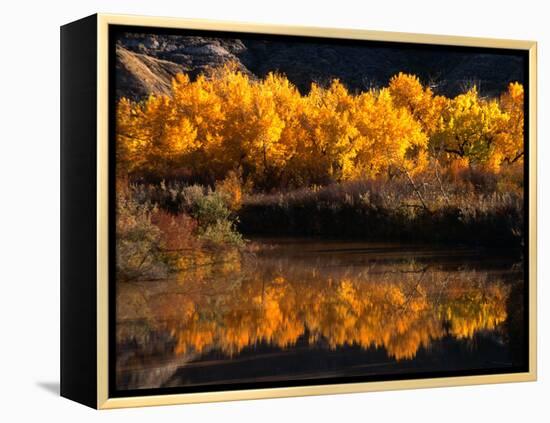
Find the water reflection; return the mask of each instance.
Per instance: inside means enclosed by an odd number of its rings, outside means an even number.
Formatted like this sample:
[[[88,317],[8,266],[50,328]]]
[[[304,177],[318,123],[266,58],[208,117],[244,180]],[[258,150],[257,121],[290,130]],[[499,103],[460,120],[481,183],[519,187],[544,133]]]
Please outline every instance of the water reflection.
[[[214,255],[200,252],[184,258],[186,271],[172,280],[119,284],[117,291],[117,385],[120,389],[186,385],[201,382],[194,377],[186,379],[184,369],[199,364],[212,367],[208,382],[223,381],[226,375],[216,375],[216,364],[237,362],[240,356],[253,357],[275,352],[313,350],[326,354],[351,348],[363,350],[363,355],[353,360],[353,365],[369,363],[369,352],[383,350],[387,361],[396,363],[414,360],[419,351],[429,351],[439,341],[450,338],[458,342],[471,343],[477,334],[488,332],[497,345],[510,341],[505,330],[511,289],[521,281],[521,269],[514,268],[512,260],[492,257],[480,257],[477,252],[442,252],[417,248],[409,249],[351,243],[305,243],[289,242],[262,249],[251,256],[232,253]],[[348,359],[328,370],[321,364],[312,370],[316,378],[347,365]],[[276,377],[276,369],[262,369],[258,378]]]

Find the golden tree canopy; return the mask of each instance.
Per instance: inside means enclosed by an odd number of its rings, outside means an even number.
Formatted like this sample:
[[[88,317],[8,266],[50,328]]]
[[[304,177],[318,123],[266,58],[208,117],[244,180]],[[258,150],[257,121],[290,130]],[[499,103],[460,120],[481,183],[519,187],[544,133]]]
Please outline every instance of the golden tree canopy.
[[[174,78],[170,95],[151,96],[139,102],[122,98],[117,105],[117,161],[119,169],[131,175],[153,174],[164,178],[180,171],[212,182],[223,179],[231,172],[236,172],[259,187],[312,184],[366,177],[381,177],[405,172],[409,175],[424,172],[432,159],[448,163],[456,160],[498,171],[501,165],[523,161],[523,86],[513,82],[499,99],[481,99],[476,87],[451,99],[436,95],[414,75],[400,73],[391,78],[388,87],[359,93],[350,93],[340,81],[335,80],[326,88],[313,83],[308,95],[302,95],[285,76],[271,73],[262,79],[254,79],[230,63],[199,76],[193,81],[183,73]]]

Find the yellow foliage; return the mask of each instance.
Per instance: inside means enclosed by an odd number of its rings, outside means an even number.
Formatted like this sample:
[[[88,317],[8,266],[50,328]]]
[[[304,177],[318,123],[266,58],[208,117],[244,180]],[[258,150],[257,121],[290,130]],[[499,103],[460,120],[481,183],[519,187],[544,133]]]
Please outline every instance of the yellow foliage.
[[[422,154],[427,146],[427,138],[420,125],[413,117],[409,111],[404,108],[395,108],[389,89],[382,89],[378,93],[370,92],[360,95],[358,99],[358,110],[356,114],[356,126],[360,134],[355,147],[356,155],[351,167],[352,171],[346,176],[346,180],[361,176],[377,176],[383,174],[392,168],[402,170],[414,168],[420,169],[422,165]]]
[[[458,96],[451,100],[448,105],[443,111],[440,126],[432,138],[432,143],[435,149],[444,151],[448,157],[468,158],[469,163],[487,165],[497,171],[501,162],[494,155],[497,150],[497,143],[502,134],[506,130],[509,114],[502,110],[497,100],[487,100],[479,97],[476,87]]]
[[[523,161],[524,149],[523,145],[524,131],[524,93],[523,86],[516,82],[509,84],[507,92],[502,95],[500,101],[502,109],[508,114],[509,118],[497,139],[496,151],[501,157],[503,162],[512,163]]]
[[[355,94],[350,92],[336,79],[326,88],[313,83],[308,95],[302,95],[285,76],[271,73],[261,80],[252,79],[230,62],[207,75],[200,75],[193,81],[183,73],[174,78],[170,95],[152,96],[138,103],[124,98],[118,102],[116,127],[118,170],[131,175],[152,174],[163,177],[179,170],[210,180],[224,180],[232,171],[261,189],[285,185],[322,184],[328,182],[403,173],[413,174],[426,170],[433,156],[447,166],[456,158],[467,161],[468,165],[479,164],[497,172],[503,163],[521,162],[523,154],[523,86],[513,82],[498,101],[481,98],[475,88],[452,99],[436,95],[415,76],[401,73],[391,78],[388,87]]]
[[[396,106],[406,108],[421,125],[427,136],[431,136],[438,126],[442,111],[447,105],[448,99],[442,96],[435,96],[429,87],[424,88],[417,76],[401,73],[391,78],[389,86],[390,93]]]
[[[408,273],[382,272],[378,269],[356,275],[333,273],[329,276],[321,276],[312,269],[291,271],[283,276],[273,274],[273,269],[246,265],[243,269],[228,271],[216,276],[218,281],[231,281],[237,273],[241,276],[240,283],[229,286],[212,287],[204,283],[204,279],[189,275],[184,293],[180,284],[170,285],[175,292],[167,291],[162,295],[140,296],[147,299],[148,324],[155,327],[167,328],[176,341],[175,355],[218,350],[232,356],[246,348],[263,342],[282,348],[292,346],[306,333],[311,344],[324,339],[332,349],[347,345],[357,345],[363,348],[382,347],[397,360],[413,358],[421,347],[428,347],[435,341],[450,335],[459,339],[471,339],[480,331],[495,329],[507,320],[506,304],[510,294],[510,286],[500,280],[491,281],[471,270],[459,274],[438,269],[430,270],[425,274],[403,269]],[[213,291],[218,293],[218,301],[211,301]],[[200,266],[197,271],[204,272],[206,267]],[[139,284],[133,289],[142,289]]]
[[[240,209],[242,204],[243,196],[243,185],[240,176],[235,172],[231,171],[224,180],[216,184],[216,191],[224,195],[227,199],[227,204],[231,210],[236,211]]]

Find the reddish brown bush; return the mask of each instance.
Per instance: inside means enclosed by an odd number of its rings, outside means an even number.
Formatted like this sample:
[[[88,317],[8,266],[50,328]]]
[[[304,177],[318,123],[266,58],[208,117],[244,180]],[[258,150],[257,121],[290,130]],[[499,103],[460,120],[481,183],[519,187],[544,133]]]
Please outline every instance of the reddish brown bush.
[[[176,215],[171,214],[161,209],[157,209],[154,213],[151,220],[153,224],[157,226],[161,232],[161,242],[162,248],[168,251],[178,251],[196,248],[198,245],[196,234],[197,226],[197,221],[191,217],[183,213]]]

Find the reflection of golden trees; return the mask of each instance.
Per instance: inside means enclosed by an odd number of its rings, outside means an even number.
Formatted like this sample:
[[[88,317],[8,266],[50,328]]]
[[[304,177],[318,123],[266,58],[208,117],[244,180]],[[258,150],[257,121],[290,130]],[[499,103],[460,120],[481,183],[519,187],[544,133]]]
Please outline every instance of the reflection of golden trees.
[[[310,343],[323,342],[333,349],[346,345],[385,348],[389,356],[399,359],[413,358],[419,349],[448,334],[461,339],[470,339],[478,331],[495,328],[506,319],[506,302],[509,292],[508,286],[500,281],[489,280],[488,275],[472,271],[444,271],[440,269],[421,269],[409,264],[386,266],[379,265],[353,272],[349,269],[319,272],[316,267],[288,268],[280,263],[261,265],[252,263],[228,264],[234,261],[221,259],[206,266],[198,265],[187,270],[185,279],[166,283],[155,292],[146,284],[126,285],[119,294],[119,322],[129,319],[144,318],[151,329],[168,332],[175,343],[174,354],[198,353],[218,349],[229,355],[237,354],[244,348],[261,342],[283,348],[291,346],[303,335],[307,335]],[[123,301],[136,297],[135,290],[140,290],[141,303],[132,310]],[[132,330],[119,332],[119,341],[132,336]]]

